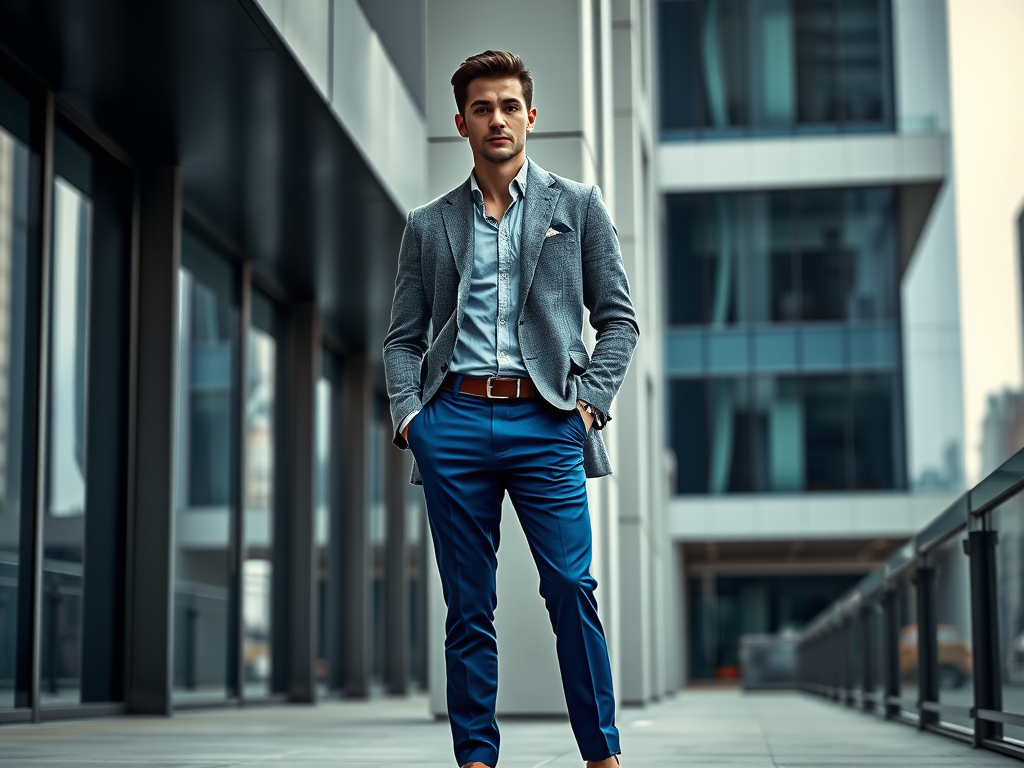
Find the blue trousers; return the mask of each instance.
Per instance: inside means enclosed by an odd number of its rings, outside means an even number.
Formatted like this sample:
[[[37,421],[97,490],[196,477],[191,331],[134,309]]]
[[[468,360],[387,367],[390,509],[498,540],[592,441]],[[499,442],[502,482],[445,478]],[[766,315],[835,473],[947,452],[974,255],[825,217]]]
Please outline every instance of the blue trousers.
[[[458,765],[476,760],[495,767],[501,742],[495,716],[498,666],[496,637],[493,621],[496,602],[496,573],[502,500],[508,491],[540,574],[540,587],[556,637],[556,648],[571,726],[584,760],[601,760],[620,752],[608,650],[594,595],[597,583],[590,573],[592,537],[583,465],[585,426],[580,413],[559,411],[539,399],[492,400],[441,390],[411,422],[408,435],[423,481],[430,526],[447,609],[446,634],[447,705]]]

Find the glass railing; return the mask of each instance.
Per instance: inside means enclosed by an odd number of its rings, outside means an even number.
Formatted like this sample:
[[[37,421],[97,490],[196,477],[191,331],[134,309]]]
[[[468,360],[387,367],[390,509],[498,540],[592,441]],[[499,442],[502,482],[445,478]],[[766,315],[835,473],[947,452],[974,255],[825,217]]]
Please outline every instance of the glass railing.
[[[797,643],[797,679],[800,688],[863,710],[968,741],[976,745],[1024,758],[1024,451],[1020,452],[956,501],[898,551],[810,624]]]

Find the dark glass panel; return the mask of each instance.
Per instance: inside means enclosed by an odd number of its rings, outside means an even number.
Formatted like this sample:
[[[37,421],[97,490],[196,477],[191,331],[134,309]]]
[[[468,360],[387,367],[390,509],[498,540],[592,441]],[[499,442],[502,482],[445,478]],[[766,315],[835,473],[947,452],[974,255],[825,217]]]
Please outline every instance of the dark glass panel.
[[[754,193],[738,196],[735,210],[742,213],[742,218],[736,217],[730,223],[737,236],[742,238],[742,268],[736,272],[738,299],[738,322],[755,323],[791,320],[797,318],[798,300],[793,264],[793,229],[792,196],[787,192],[776,193]]]
[[[850,395],[852,403],[855,478],[854,487],[861,490],[885,490],[895,488],[895,448],[896,442],[894,404],[896,400],[896,380],[892,374],[852,376],[850,382]]]
[[[895,190],[891,188],[863,188],[846,190],[842,238],[844,258],[850,260],[851,282],[846,317],[852,321],[874,321],[895,319],[897,314],[898,268],[898,223]]]
[[[712,326],[721,326],[735,323],[738,319],[737,288],[742,268],[743,244],[743,194],[711,194],[706,199],[704,237],[701,250],[701,254],[705,261],[705,307],[704,322]]]
[[[681,379],[670,381],[670,442],[676,457],[676,487],[678,493],[689,494],[708,493],[708,471],[706,415],[707,411],[705,384],[704,380]]]
[[[667,298],[669,325],[687,325],[700,324],[704,318],[703,305],[704,301],[702,245],[703,237],[702,208],[702,197],[691,195],[673,195],[668,197],[668,257],[669,291]]]
[[[27,292],[29,283],[28,243],[29,239],[29,149],[23,138],[28,134],[29,102],[0,79],[0,708],[24,706],[25,690],[18,691],[19,659],[26,656],[26,647],[19,648],[19,635],[25,636],[25,626],[19,627],[19,613],[26,614],[25,605],[19,605],[19,595],[30,582],[22,580],[22,560],[20,554],[24,506],[22,493],[23,463],[26,362],[26,332],[28,324]]]
[[[838,119],[837,96],[838,75],[836,63],[836,4],[834,0],[794,0],[797,86],[797,107],[798,121],[803,124],[823,124],[836,123]]]
[[[850,316],[849,299],[853,282],[853,265],[851,256],[843,241],[843,193],[837,190],[816,190],[796,193],[798,214],[798,242],[801,283],[801,298],[802,320],[841,320]]]
[[[276,499],[280,472],[276,452],[279,416],[278,368],[280,352],[275,332],[277,308],[264,293],[253,290],[252,324],[248,330],[245,437],[246,441],[244,487],[245,541],[243,568],[243,631],[244,689],[247,697],[261,697],[270,694],[278,671],[274,662],[280,652],[275,646],[275,609],[281,606],[274,598],[275,588],[283,566],[278,557],[281,545]]]
[[[53,219],[51,333],[49,341],[50,387],[48,395],[48,444],[44,534],[42,671],[41,698],[45,705],[77,704],[81,702],[83,614],[82,610],[85,570],[87,473],[85,451],[86,355],[87,301],[93,203],[86,194],[58,174],[53,183]]]
[[[754,489],[763,492],[801,492],[805,486],[805,470],[803,408],[800,381],[796,376],[761,376],[753,379],[752,402],[755,416],[752,420],[755,470],[756,474]]]
[[[848,429],[847,382],[845,377],[834,376],[806,377],[804,383],[804,440],[806,455],[806,489],[811,491],[822,490],[843,490],[848,488]]]
[[[752,406],[751,380],[745,377],[714,379],[708,380],[709,492],[714,495],[726,493],[755,491],[754,447],[752,441],[757,415]]]
[[[794,33],[791,0],[750,0],[748,8],[749,17],[750,97],[751,125],[762,128],[790,129],[796,119],[796,105],[794,75]]]
[[[888,11],[887,5],[876,0],[842,0],[839,5],[841,95],[843,110],[842,119],[846,122],[877,122],[885,118],[883,85],[886,74],[883,70],[885,41],[883,35],[883,13]]]
[[[221,699],[236,694],[235,656],[237,595],[233,583],[232,545],[236,530],[238,418],[238,390],[236,379],[240,330],[237,276],[231,262],[193,231],[183,229],[178,340],[178,412],[175,443],[175,564],[174,605],[175,617],[173,695],[175,701]]]
[[[662,127],[667,130],[694,129],[704,127],[701,87],[700,42],[700,31],[701,3],[697,0],[677,0],[661,3],[659,24],[661,69],[661,113]]]
[[[747,65],[746,0],[707,0],[701,22],[701,39],[703,91],[708,127],[720,130],[747,126],[749,122],[749,101],[746,78]]]

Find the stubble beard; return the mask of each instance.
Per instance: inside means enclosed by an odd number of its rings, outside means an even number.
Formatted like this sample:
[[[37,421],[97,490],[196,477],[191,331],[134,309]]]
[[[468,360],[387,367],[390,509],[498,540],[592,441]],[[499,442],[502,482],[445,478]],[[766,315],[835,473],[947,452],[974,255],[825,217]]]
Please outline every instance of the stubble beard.
[[[521,142],[517,137],[510,137],[512,140],[512,146],[506,148],[498,147],[490,147],[489,142],[485,142],[480,154],[482,158],[491,163],[496,165],[505,163],[513,159],[525,150],[525,141]]]

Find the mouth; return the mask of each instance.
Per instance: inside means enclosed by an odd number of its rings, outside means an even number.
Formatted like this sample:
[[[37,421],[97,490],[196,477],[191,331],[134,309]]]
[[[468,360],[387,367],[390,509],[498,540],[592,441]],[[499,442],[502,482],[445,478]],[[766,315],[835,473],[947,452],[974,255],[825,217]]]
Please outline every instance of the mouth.
[[[512,143],[512,141],[509,137],[503,136],[496,136],[488,139],[487,142],[505,142]]]

